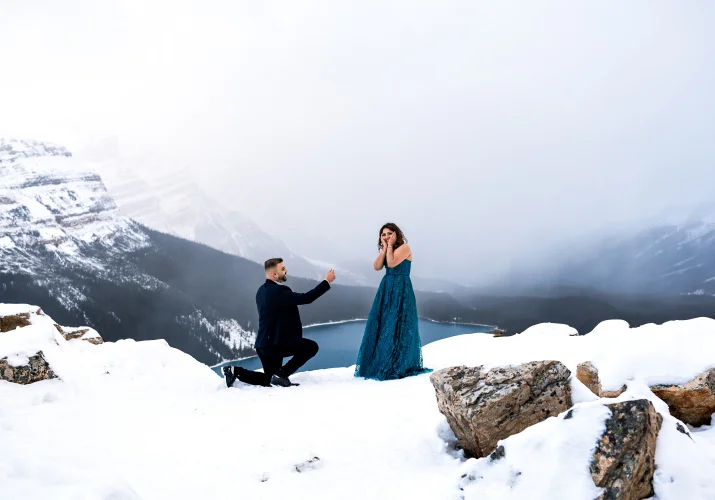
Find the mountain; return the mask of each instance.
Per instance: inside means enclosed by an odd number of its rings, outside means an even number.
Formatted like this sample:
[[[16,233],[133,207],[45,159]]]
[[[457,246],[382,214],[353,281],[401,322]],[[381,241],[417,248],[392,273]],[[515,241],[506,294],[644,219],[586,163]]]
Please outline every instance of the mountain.
[[[283,241],[267,232],[245,215],[235,210],[230,210],[204,192],[188,168],[167,164],[161,160],[152,157],[133,160],[107,160],[90,164],[101,175],[109,192],[124,215],[150,228],[210,246],[216,249],[260,263],[272,257],[282,257],[290,266],[291,275],[320,279],[329,268],[319,267],[307,259],[292,252]]]
[[[478,292],[454,293],[465,305],[473,308],[485,323],[497,324],[511,333],[517,333],[532,324],[540,322],[569,323],[583,333],[591,330],[602,320],[612,318],[624,319],[634,326],[699,317],[715,317],[715,207],[700,206],[668,211],[643,224],[642,228],[635,231],[615,230],[611,233],[554,253],[552,259],[537,268],[522,270],[503,277],[500,283]]]
[[[2,269],[6,272],[23,272],[40,277],[48,277],[51,271],[41,265],[49,259],[68,267],[77,266],[92,270],[99,275],[110,276],[112,269],[103,259],[115,259],[127,252],[142,248],[148,244],[146,236],[135,223],[119,215],[115,203],[106,191],[99,175],[81,168],[71,158],[71,153],[63,147],[31,141],[11,141],[0,139],[0,250],[3,256]],[[100,247],[104,252],[101,260],[97,251]],[[70,302],[71,296],[62,296]]]
[[[219,312],[180,293],[144,269],[140,256],[157,250],[153,235],[140,225],[121,215],[98,175],[72,160],[72,154],[63,147],[32,141],[0,140],[0,274],[3,283],[0,293],[4,300],[27,300],[34,298],[61,320],[72,320],[106,328],[111,340],[125,334],[144,339],[165,336],[175,345],[204,359],[231,357],[249,352],[253,336],[228,314]],[[158,318],[147,321],[150,308],[158,308]]]
[[[40,142],[0,140],[0,302],[36,303],[63,324],[84,324],[102,330],[105,339],[111,341],[127,337],[139,340],[162,338],[203,362],[212,364],[253,354],[252,347],[256,325],[255,291],[265,279],[262,265],[189,240],[152,230],[122,215],[97,174],[75,160],[65,148]],[[374,288],[337,286],[330,293],[302,312],[304,323],[309,324],[366,317],[374,296]],[[446,294],[419,292],[417,296],[422,317],[438,320],[478,321],[470,309]],[[315,281],[292,277],[289,284],[298,291],[315,287]]]
[[[701,210],[695,209],[685,214],[672,214],[667,218],[633,233],[618,234],[592,243],[589,247],[566,259],[553,273],[552,283],[570,286],[586,286],[602,291],[627,294],[650,294],[667,295],[690,294],[715,296],[715,215],[709,215]]]
[[[548,257],[535,262],[523,263],[515,262],[511,269],[489,285],[480,287],[477,294],[469,290],[466,295],[499,296],[552,296],[556,293],[577,290],[579,294],[608,294],[618,296],[659,296],[670,297],[684,295],[715,297],[715,223],[715,204],[670,208],[643,222],[636,228],[614,228],[603,230],[598,234],[575,240],[565,247],[554,248]],[[455,296],[460,296],[460,290],[451,290]]]

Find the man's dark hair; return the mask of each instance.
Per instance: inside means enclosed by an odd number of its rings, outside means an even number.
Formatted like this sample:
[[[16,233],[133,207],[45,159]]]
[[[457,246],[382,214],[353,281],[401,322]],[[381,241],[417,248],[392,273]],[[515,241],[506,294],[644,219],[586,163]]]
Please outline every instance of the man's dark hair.
[[[272,258],[265,261],[264,266],[265,271],[267,271],[274,268],[279,264],[283,262],[283,258]]]

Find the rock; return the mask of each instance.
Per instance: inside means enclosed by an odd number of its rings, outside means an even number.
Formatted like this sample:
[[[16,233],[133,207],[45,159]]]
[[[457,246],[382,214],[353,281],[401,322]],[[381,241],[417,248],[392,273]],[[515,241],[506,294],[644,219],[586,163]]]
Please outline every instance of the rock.
[[[294,466],[294,470],[300,473],[316,469],[320,467],[320,458],[316,456],[315,457]]]
[[[492,335],[497,338],[499,337],[503,337],[505,333],[505,331],[497,328],[495,328],[493,329],[487,333]]]
[[[497,461],[505,457],[505,450],[504,446],[500,445],[495,451],[491,453],[490,458],[491,461]]]
[[[30,313],[19,313],[21,314],[9,315],[0,317],[0,332],[7,332],[15,329],[19,327],[24,327],[30,325]]]
[[[568,409],[571,405],[571,394],[568,382],[570,372],[562,363],[555,361],[541,361],[510,367],[496,368],[484,373],[481,367],[456,366],[432,373],[430,379],[435,389],[439,409],[445,416],[460,445],[468,456],[485,457],[495,450],[499,440],[504,439],[548,418]]]
[[[709,425],[715,409],[715,369],[709,369],[696,377],[691,381],[682,385],[659,385],[651,387],[652,392],[667,404],[672,415],[685,423],[695,426]]]
[[[652,482],[655,469],[655,456],[657,436],[662,423],[662,418],[656,411],[651,402],[645,399],[607,405],[612,414],[606,422],[606,430],[598,442],[590,467],[591,474],[596,486],[606,489],[597,500],[638,500],[651,497],[654,493]]]
[[[676,430],[681,433],[685,435],[691,439],[692,442],[692,437],[682,424],[679,422],[677,422],[676,425]]]
[[[95,345],[103,344],[103,339],[97,333],[92,330],[92,334],[86,335],[91,330],[88,328],[81,328],[69,329],[56,324],[54,326],[58,331],[67,341],[79,338],[83,340],[91,343]]]
[[[57,378],[49,365],[45,359],[42,352],[38,352],[37,354],[29,358],[29,364],[15,367],[9,365],[6,358],[0,359],[0,379],[15,383],[26,385],[43,380]]]
[[[620,396],[626,389],[626,385],[615,391],[604,391],[601,386],[598,371],[590,361],[582,363],[577,366],[577,371],[576,378],[580,381],[596,395],[603,398],[614,398]]]

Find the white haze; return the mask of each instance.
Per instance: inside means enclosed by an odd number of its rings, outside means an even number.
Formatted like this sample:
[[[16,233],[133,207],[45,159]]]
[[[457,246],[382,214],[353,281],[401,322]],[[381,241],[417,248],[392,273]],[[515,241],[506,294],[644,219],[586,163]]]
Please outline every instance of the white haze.
[[[715,193],[715,31],[715,4],[704,2],[632,1],[394,1],[169,1],[1,0],[0,15],[0,134],[63,143],[85,159],[122,158],[141,168],[152,168],[157,158],[192,168],[211,195],[254,219],[300,254],[330,262],[359,259],[370,265],[380,224],[391,219],[402,226],[414,248],[416,273],[462,281],[491,279],[512,266],[542,258],[550,249],[610,226],[633,226],[664,207],[708,201]]]

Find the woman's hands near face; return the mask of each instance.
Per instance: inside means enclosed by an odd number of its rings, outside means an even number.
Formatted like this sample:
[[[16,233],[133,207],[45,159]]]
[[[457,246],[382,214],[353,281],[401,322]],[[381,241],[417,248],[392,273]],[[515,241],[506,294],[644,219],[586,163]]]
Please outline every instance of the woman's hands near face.
[[[396,233],[393,233],[389,235],[388,239],[388,243],[387,243],[389,247],[393,247],[395,245],[396,241]]]

